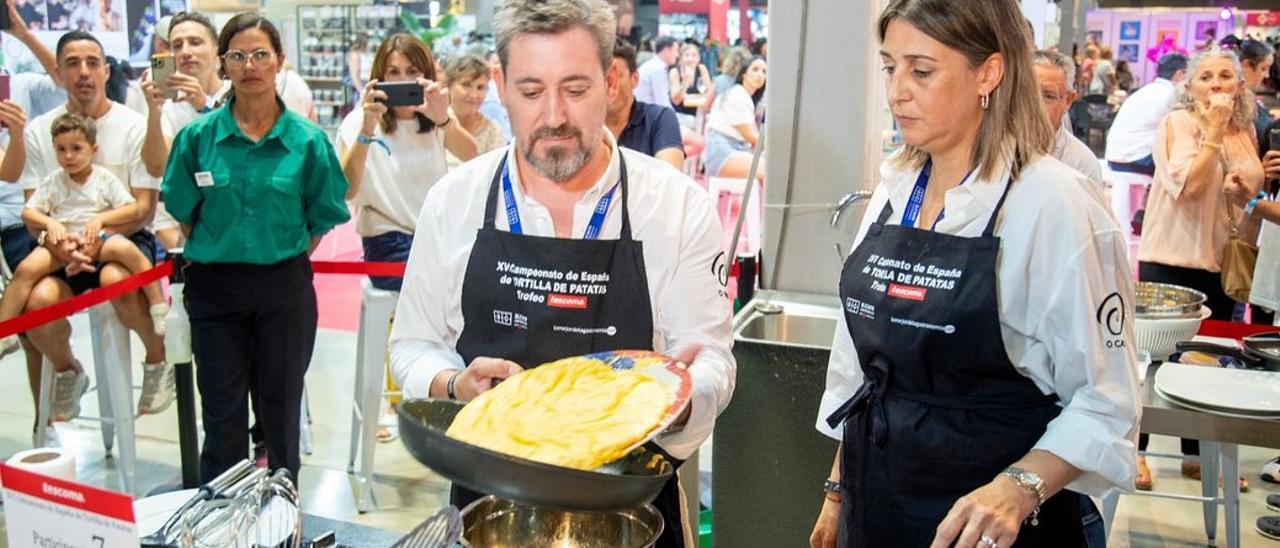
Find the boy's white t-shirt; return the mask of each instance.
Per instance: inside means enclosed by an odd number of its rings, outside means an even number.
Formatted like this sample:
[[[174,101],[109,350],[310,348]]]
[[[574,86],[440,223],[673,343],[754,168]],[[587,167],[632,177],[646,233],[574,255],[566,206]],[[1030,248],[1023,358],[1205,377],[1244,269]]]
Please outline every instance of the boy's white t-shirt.
[[[61,168],[47,176],[39,185],[25,206],[51,217],[66,227],[69,232],[78,232],[98,214],[133,203],[135,199],[123,182],[108,170],[93,164],[91,172],[84,184],[77,183]]]

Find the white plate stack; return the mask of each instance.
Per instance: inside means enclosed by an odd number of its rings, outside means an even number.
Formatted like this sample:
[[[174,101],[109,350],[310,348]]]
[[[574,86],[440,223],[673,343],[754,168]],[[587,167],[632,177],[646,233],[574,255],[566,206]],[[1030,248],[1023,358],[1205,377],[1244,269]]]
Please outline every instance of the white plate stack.
[[[1180,406],[1207,413],[1238,418],[1280,421],[1280,373],[1276,372],[1196,366],[1169,363],[1159,369],[1155,376],[1155,391],[1167,400]]]

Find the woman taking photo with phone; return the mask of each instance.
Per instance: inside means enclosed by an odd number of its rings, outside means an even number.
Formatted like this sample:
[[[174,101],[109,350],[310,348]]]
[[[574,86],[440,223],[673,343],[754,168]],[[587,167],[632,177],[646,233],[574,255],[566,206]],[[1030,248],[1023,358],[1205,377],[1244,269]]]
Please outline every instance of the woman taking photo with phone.
[[[356,231],[361,236],[366,261],[402,262],[407,259],[419,211],[429,189],[447,170],[446,150],[464,161],[476,156],[476,142],[450,113],[447,87],[438,80],[431,52],[423,42],[410,34],[400,33],[386,38],[376,53],[360,109],[353,111],[343,121],[338,131],[337,146],[342,168],[350,185],[345,196],[356,208]],[[414,83],[421,89],[422,104],[387,107],[388,91],[380,89],[380,84]],[[381,289],[399,291],[402,278],[372,278],[373,285]]]
[[[821,495],[826,497],[810,540],[813,547],[1009,548],[1019,546],[1080,548],[1105,544],[1102,520],[1090,497],[1132,483],[1139,408],[1131,313],[1133,290],[1124,235],[1106,207],[1080,188],[1089,181],[1048,154],[1054,133],[1041,102],[1023,21],[1016,0],[894,0],[881,14],[877,25],[887,99],[905,145],[881,165],[881,176],[842,274],[838,291],[844,308],[834,340],[817,428],[842,441]]]
[[[182,129],[175,138],[162,186],[168,208],[187,234],[186,300],[192,328],[192,349],[199,364],[198,377],[205,437],[201,458],[201,480],[207,482],[249,455],[248,394],[251,382],[256,385],[270,468],[286,468],[298,479],[300,414],[304,375],[311,360],[317,325],[316,299],[308,256],[326,232],[349,219],[343,197],[348,186],[324,131],[287,109],[275,91],[276,76],[284,61],[280,36],[273,24],[256,13],[240,13],[224,26],[217,40],[223,69],[232,86],[226,103]]]

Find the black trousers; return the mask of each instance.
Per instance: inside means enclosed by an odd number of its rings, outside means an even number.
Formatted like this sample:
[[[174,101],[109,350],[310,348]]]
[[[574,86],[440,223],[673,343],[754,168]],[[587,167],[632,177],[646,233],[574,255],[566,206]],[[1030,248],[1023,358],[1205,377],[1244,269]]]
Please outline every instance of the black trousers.
[[[258,409],[268,448],[270,468],[287,468],[296,480],[300,465],[299,444],[301,402],[304,378],[313,353],[318,316],[310,263],[305,254],[273,265],[191,263],[186,270],[186,301],[192,328],[192,347],[197,366],[197,380],[202,400],[202,415],[205,438],[201,455],[201,479],[206,482],[250,455],[248,425],[250,384],[255,384],[259,402]]]
[[[1211,309],[1211,319],[1228,321],[1232,320],[1236,302],[1226,295],[1222,286],[1220,273],[1148,262],[1139,262],[1139,280],[1143,281],[1172,284],[1197,290],[1204,293],[1207,297],[1206,305]],[[1181,439],[1181,450],[1184,455],[1199,455],[1199,441],[1192,439]],[[1139,438],[1139,450],[1145,450],[1149,440],[1148,434],[1141,434]],[[1161,360],[1167,357],[1152,357]]]

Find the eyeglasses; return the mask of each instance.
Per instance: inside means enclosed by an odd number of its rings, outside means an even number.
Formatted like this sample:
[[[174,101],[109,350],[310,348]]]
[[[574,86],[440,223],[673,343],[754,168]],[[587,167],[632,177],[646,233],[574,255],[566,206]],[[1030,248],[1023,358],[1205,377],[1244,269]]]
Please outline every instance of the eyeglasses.
[[[222,58],[226,66],[230,68],[239,68],[244,66],[247,61],[251,61],[256,66],[260,66],[264,64],[269,60],[274,59],[275,53],[264,48],[261,48],[249,53],[239,50],[232,50],[223,55]]]
[[[1053,103],[1058,103],[1066,99],[1065,95],[1060,95],[1050,92],[1042,92],[1042,98],[1044,102]]]

